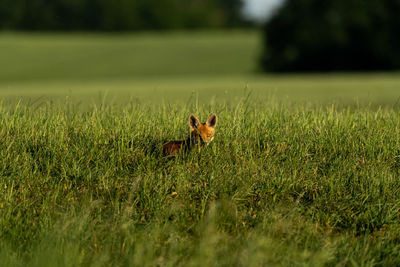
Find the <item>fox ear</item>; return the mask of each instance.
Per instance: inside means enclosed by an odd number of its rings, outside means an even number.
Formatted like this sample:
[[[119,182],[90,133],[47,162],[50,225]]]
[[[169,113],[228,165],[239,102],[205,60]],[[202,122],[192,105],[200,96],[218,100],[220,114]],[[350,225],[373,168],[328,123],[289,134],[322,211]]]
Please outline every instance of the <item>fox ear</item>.
[[[206,123],[207,123],[208,126],[214,128],[216,126],[217,122],[217,116],[216,114],[212,114],[208,119]]]
[[[189,118],[189,125],[191,129],[193,129],[197,128],[200,123],[200,122],[192,113]]]

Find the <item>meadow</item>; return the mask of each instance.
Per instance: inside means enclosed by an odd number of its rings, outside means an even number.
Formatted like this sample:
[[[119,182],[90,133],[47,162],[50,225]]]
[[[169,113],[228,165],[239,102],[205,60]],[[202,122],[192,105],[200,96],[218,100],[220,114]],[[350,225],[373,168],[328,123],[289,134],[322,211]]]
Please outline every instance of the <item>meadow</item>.
[[[219,103],[236,101],[244,95],[244,90],[251,90],[253,96],[258,99],[276,98],[283,101],[322,104],[392,106],[398,105],[400,85],[399,72],[383,73],[344,73],[273,75],[260,74],[258,57],[261,53],[261,35],[255,31],[230,31],[225,32],[204,32],[148,33],[117,35],[109,34],[26,34],[4,33],[0,34],[0,58],[1,62],[0,81],[0,97],[6,101],[28,99],[36,103],[57,100],[67,100],[84,105],[105,102],[123,105],[133,100],[148,104],[175,103],[185,103],[194,95],[202,102],[206,103],[213,99]]]
[[[400,264],[400,149],[400,112],[399,105],[400,79],[396,73],[257,75],[258,35],[254,32],[225,32],[221,33],[185,33],[126,35],[34,35],[9,33],[0,35],[0,58],[2,62],[0,79],[0,266],[251,266],[288,265],[293,266],[391,266]],[[188,134],[188,117],[192,112],[204,120],[212,112],[219,114],[215,140],[208,146],[168,161],[159,154],[164,141],[186,138]]]

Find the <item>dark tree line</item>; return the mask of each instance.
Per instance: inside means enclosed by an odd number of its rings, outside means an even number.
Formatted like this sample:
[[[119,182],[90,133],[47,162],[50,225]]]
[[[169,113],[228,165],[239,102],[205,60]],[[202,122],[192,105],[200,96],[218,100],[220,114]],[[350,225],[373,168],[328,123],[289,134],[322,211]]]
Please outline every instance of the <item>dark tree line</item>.
[[[247,23],[240,16],[242,0],[0,0],[0,30],[17,30],[34,31],[38,30],[65,31],[117,31],[178,29],[197,28],[218,28],[242,26]]]
[[[265,27],[264,53],[262,59],[263,69],[269,71],[314,71],[355,70],[400,69],[400,0],[287,0],[285,4],[270,21]]]

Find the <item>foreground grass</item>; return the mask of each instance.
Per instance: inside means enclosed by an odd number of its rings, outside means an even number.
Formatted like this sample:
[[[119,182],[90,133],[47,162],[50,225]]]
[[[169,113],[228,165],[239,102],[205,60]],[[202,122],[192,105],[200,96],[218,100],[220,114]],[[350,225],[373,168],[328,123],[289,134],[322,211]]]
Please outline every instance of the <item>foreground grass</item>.
[[[236,105],[169,105],[151,106],[132,104],[124,107],[96,106],[84,112],[72,104],[58,105],[49,103],[35,108],[20,105],[8,106],[3,104],[0,109],[0,254],[4,266],[28,266],[175,265],[235,265],[242,266],[279,265],[400,265],[400,183],[399,178],[400,156],[400,118],[398,109],[390,108],[374,110],[365,108],[339,109],[333,107],[264,103],[242,98]],[[184,138],[187,133],[187,118],[190,113],[198,114],[203,119],[213,111],[220,115],[215,142],[198,152],[193,152],[171,161],[165,161],[158,152],[164,140]]]

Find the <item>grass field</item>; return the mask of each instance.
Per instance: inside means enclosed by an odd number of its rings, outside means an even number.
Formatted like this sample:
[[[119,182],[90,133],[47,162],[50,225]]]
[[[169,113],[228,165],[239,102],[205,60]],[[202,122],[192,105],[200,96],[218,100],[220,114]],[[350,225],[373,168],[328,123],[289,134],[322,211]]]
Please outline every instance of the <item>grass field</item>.
[[[4,99],[29,99],[40,103],[55,99],[63,100],[67,97],[76,102],[90,103],[102,101],[105,94],[107,102],[126,103],[133,99],[142,103],[160,103],[164,101],[171,103],[186,103],[194,94],[202,102],[208,102],[211,98],[218,102],[230,102],[243,96],[245,88],[250,89],[255,97],[263,100],[273,98],[293,102],[334,103],[340,105],[382,105],[389,106],[398,105],[400,86],[400,72],[383,73],[288,75],[258,75],[258,57],[261,52],[260,44],[261,38],[257,32],[233,31],[229,32],[169,33],[157,34],[120,35],[48,34],[36,35],[4,33],[0,35],[0,58],[1,62],[0,81],[0,96]]]
[[[0,266],[267,266],[271,265],[346,266],[400,266],[400,112],[399,105],[400,79],[396,73],[287,75],[261,75],[255,73],[259,38],[255,32],[149,34],[118,36],[0,34],[0,58],[3,64],[0,80]],[[193,112],[204,120],[214,111],[219,117],[215,139],[211,145],[168,161],[159,152],[164,141],[185,138],[188,133],[187,117]]]

